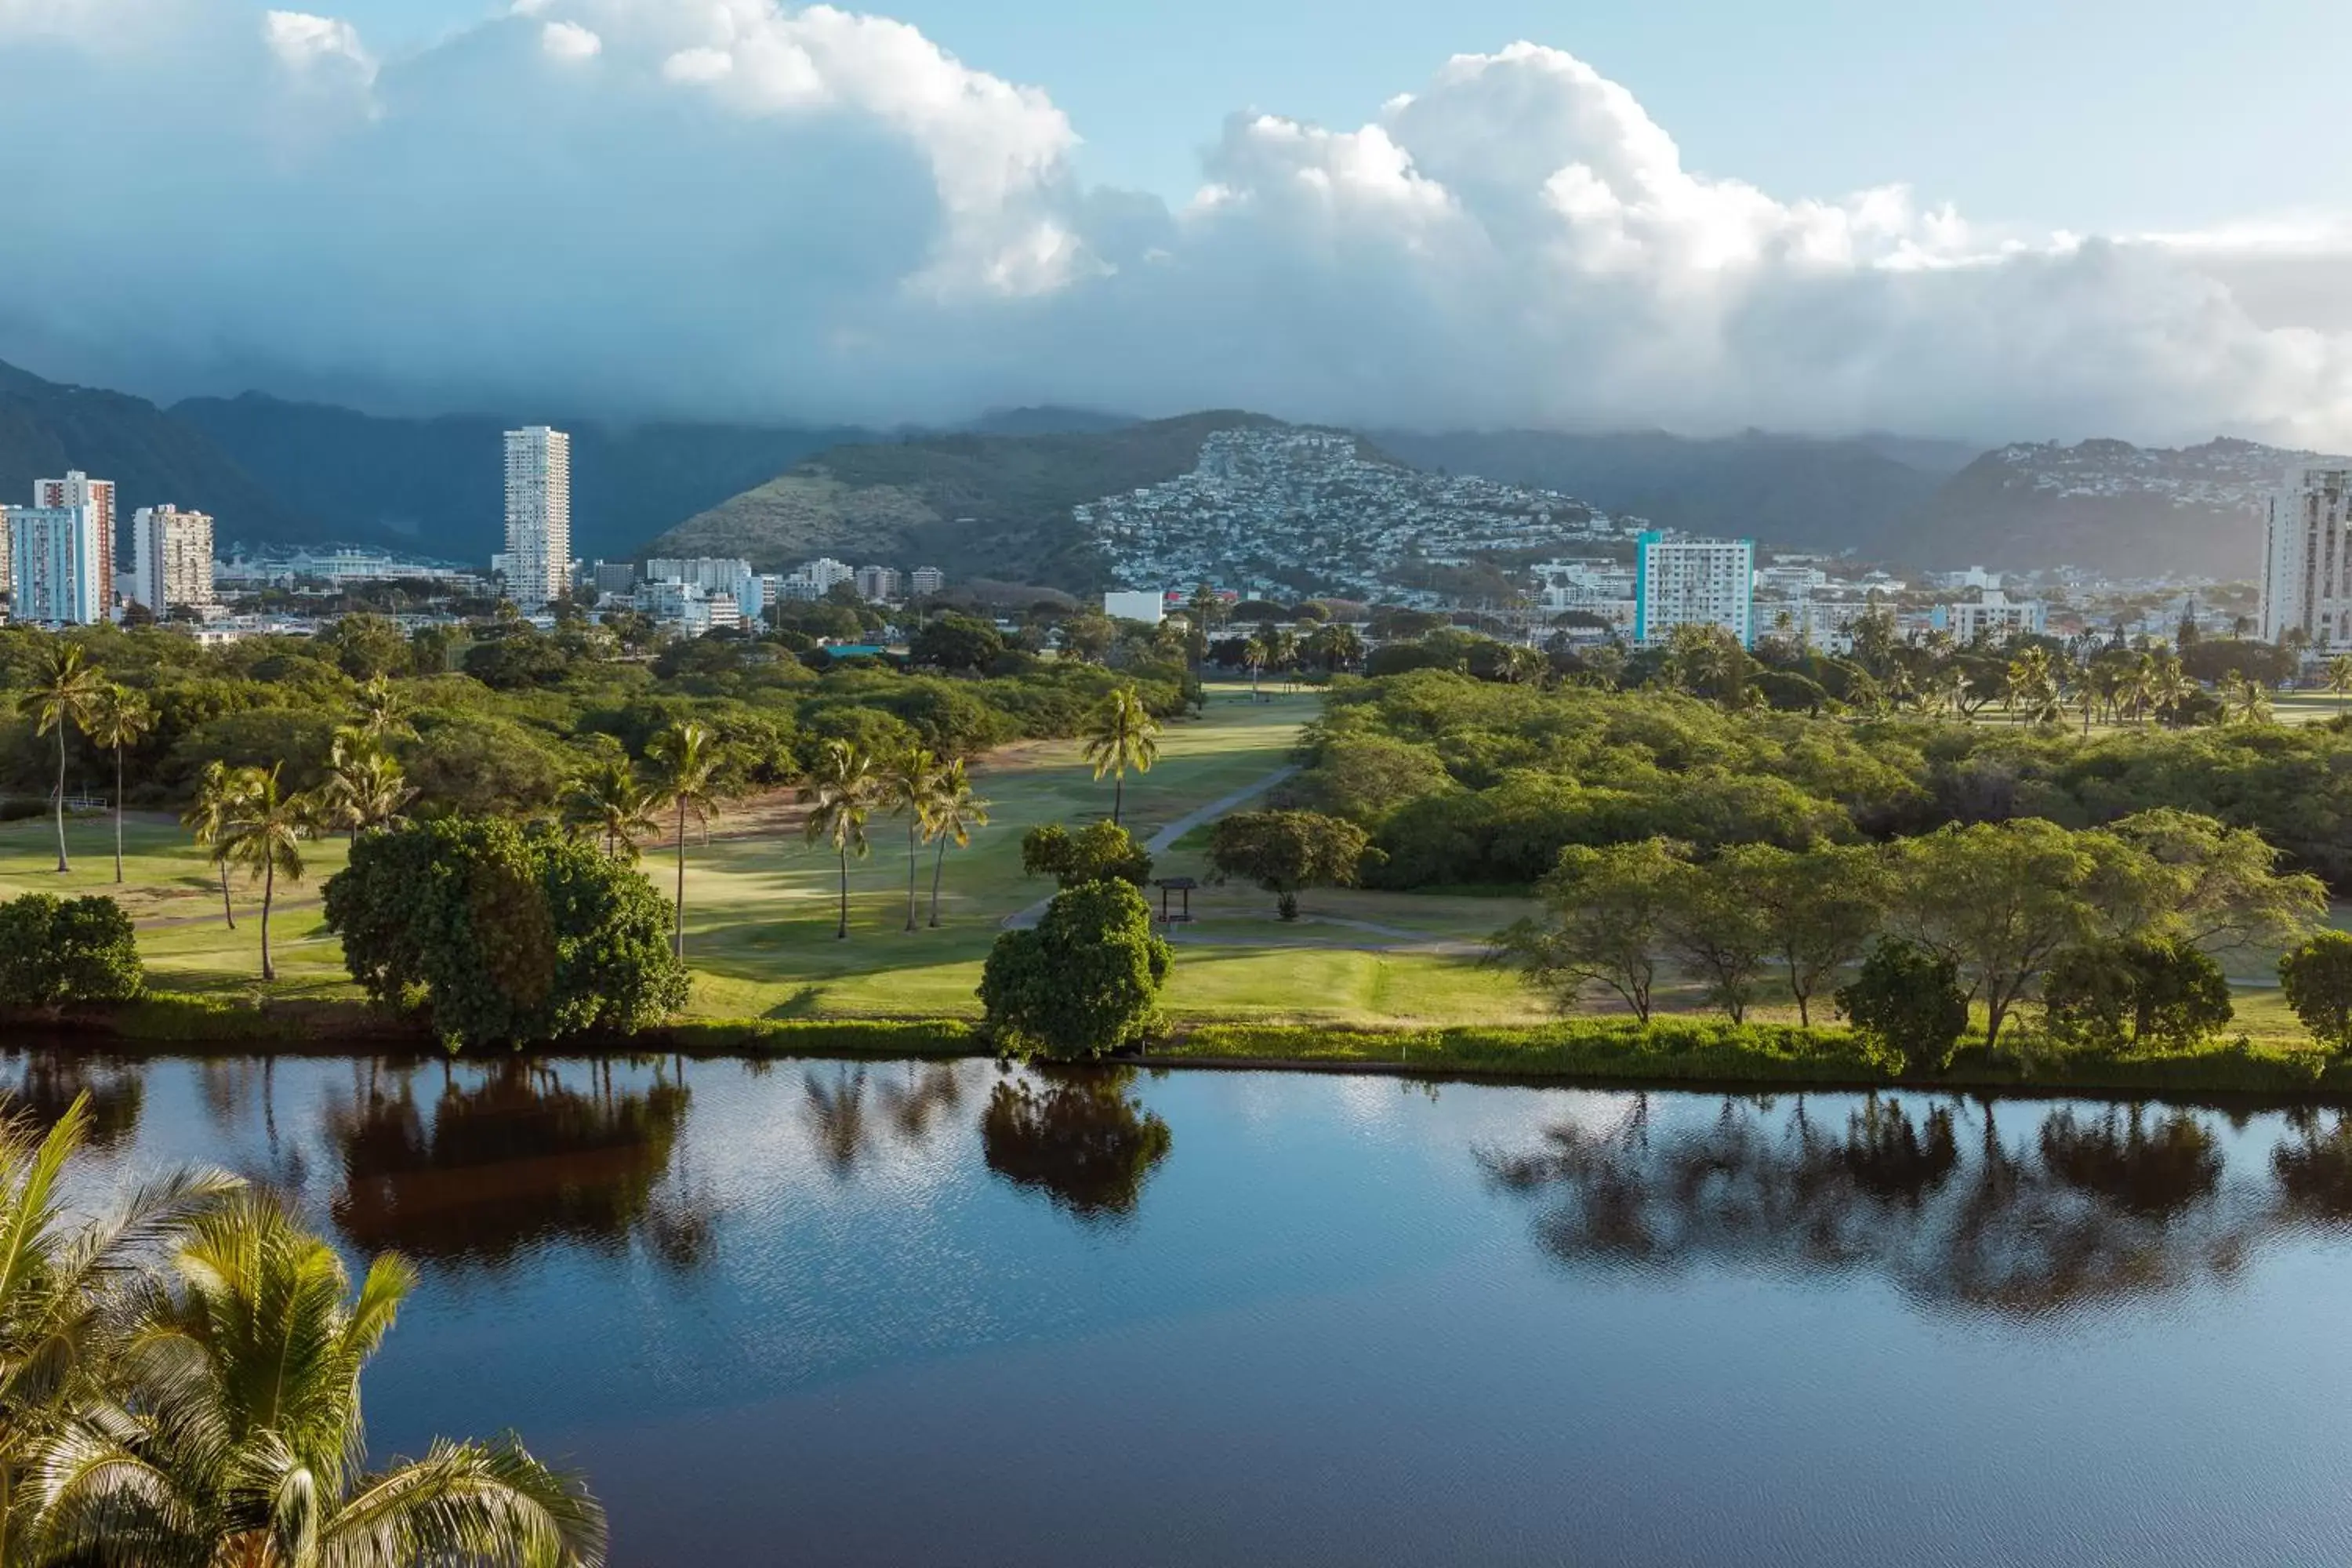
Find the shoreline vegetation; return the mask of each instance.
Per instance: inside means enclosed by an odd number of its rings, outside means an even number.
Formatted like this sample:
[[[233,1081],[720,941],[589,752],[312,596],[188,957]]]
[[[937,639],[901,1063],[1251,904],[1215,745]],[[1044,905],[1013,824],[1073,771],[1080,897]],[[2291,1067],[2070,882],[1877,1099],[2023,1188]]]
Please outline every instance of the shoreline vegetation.
[[[2028,1036],[1990,1055],[1977,1027],[1941,1073],[1907,1072],[1851,1028],[1661,1016],[1644,1026],[1630,1018],[1570,1018],[1538,1025],[1345,1028],[1316,1024],[1190,1021],[1156,1035],[1139,1050],[1102,1058],[1107,1065],[1159,1068],[1332,1071],[1432,1079],[1747,1091],[1895,1089],[1957,1093],[2075,1094],[2118,1099],[2201,1097],[2352,1105],[2352,1059],[2287,1042],[2235,1037],[2179,1048],[2105,1052]],[[160,993],[129,1003],[0,1019],[9,1037],[26,1031],[98,1042],[126,1055],[247,1054],[352,1056],[411,1050],[437,1058],[446,1054],[428,1031],[340,1000],[257,1005],[215,997]],[[557,1058],[603,1055],[929,1059],[993,1058],[997,1050],[973,1019],[919,1016],[797,1019],[684,1018],[631,1036],[581,1035],[522,1055]],[[501,1047],[463,1053],[485,1058],[516,1054]]]

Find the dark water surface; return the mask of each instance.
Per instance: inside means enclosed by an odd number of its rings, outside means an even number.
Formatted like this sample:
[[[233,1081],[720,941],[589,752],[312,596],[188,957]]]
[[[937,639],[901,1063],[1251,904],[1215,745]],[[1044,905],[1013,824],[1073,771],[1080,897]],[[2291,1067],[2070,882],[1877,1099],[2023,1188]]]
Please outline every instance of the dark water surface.
[[[350,1248],[404,1250],[425,1274],[367,1385],[376,1452],[514,1425],[537,1449],[585,1467],[614,1515],[616,1563],[1238,1563],[2335,1564],[2352,1560],[2352,1124],[2338,1116],[1836,1095],[1771,1100],[1455,1086],[1324,1076],[1184,1074],[1051,1081],[984,1065],[583,1061],[485,1066],[329,1060],[171,1060],[125,1068],[21,1051],[0,1059],[0,1082],[44,1106],[92,1089],[111,1170],[207,1159],[288,1187]]]

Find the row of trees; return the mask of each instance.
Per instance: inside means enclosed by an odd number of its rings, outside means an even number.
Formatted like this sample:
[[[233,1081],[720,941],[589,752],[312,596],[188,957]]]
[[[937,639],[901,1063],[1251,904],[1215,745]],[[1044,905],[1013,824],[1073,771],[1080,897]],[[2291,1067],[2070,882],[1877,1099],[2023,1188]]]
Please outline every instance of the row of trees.
[[[368,1468],[360,1399],[362,1377],[417,1279],[413,1268],[393,1254],[376,1258],[355,1289],[341,1257],[277,1201],[215,1171],[180,1171],[139,1187],[97,1220],[75,1221],[89,1205],[68,1195],[89,1179],[78,1166],[93,1122],[85,1094],[42,1136],[21,1120],[0,1126],[0,1559],[31,1567],[167,1568],[171,1565],[472,1563],[540,1568],[591,1568],[605,1560],[604,1514],[578,1479],[549,1468],[510,1437],[490,1442],[436,1442],[419,1458]]]
[[[1604,988],[1646,1022],[1663,976],[1678,972],[1736,1023],[1769,983],[1784,992],[1807,1024],[1822,994],[1883,936],[1895,937],[1951,971],[1963,999],[1984,1009],[1987,1049],[1996,1049],[2019,1004],[2042,993],[2058,1030],[2121,1046],[2205,1033],[2230,1016],[2210,951],[2301,938],[2325,911],[2325,890],[2313,877],[2278,872],[2276,853],[2255,834],[2184,813],[2156,810],[2098,829],[2073,831],[2033,819],[1948,827],[1883,847],[1823,845],[1794,851],[1761,842],[1731,846],[1705,858],[1664,837],[1598,847],[1569,846],[1538,889],[1547,910],[1496,935],[1496,952],[1570,1006],[1592,988]],[[1907,990],[1924,997],[1930,990],[1914,973]]]

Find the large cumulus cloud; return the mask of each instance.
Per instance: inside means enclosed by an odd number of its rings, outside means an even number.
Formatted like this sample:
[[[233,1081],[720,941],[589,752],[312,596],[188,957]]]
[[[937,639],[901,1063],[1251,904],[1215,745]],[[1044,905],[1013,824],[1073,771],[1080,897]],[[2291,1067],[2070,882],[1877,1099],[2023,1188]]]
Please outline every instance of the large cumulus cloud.
[[[1569,54],[1527,44],[1453,59],[1363,127],[1336,131],[1260,113],[1228,120],[1187,203],[1084,185],[1071,171],[1078,133],[1043,90],[1002,81],[890,19],[757,0],[533,0],[415,55],[387,59],[337,18],[206,0],[0,0],[0,183],[19,226],[0,252],[0,351],[54,372],[165,393],[257,385],[416,407],[478,402],[586,413],[882,420],[950,418],[989,405],[1055,400],[1158,412],[1241,404],[1302,417],[1430,425],[1894,427],[1984,437],[2111,432],[2162,439],[2226,429],[2325,445],[2352,443],[2352,231],[2338,222],[2252,223],[2202,235],[2094,237],[2008,233],[1894,189],[1796,198],[1692,170],[1629,90]]]

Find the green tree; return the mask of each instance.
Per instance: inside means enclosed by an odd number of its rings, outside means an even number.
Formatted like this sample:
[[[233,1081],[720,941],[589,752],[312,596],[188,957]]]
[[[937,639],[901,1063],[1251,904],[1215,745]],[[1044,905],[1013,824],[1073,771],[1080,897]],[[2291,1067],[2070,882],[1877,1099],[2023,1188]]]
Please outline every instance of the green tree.
[[[623,861],[593,846],[541,826],[524,829],[504,820],[444,818],[366,836],[353,847],[349,866],[325,884],[326,924],[341,941],[345,967],[375,1005],[393,1011],[420,1011],[438,1037],[451,1045],[537,1045],[594,1029],[624,1033],[647,1028],[686,1004],[689,978],[670,941],[671,915],[656,887]]]
[[[354,841],[363,831],[394,825],[404,820],[403,812],[418,792],[408,784],[400,764],[356,729],[339,732],[331,754],[328,773],[320,790],[320,800],[329,825],[348,831]]]
[[[2279,970],[2284,997],[2298,1021],[2316,1040],[2340,1053],[2352,1051],[2352,935],[2332,930],[2317,932],[2280,958]]]
[[[334,658],[343,672],[352,679],[364,682],[406,672],[412,666],[412,650],[408,638],[388,616],[362,612],[340,616],[318,635],[318,646]]]
[[[248,770],[236,794],[224,828],[214,851],[222,861],[260,879],[264,889],[259,932],[262,976],[266,983],[277,979],[269,938],[275,890],[279,877],[299,883],[307,873],[300,846],[315,833],[320,815],[317,801],[306,794],[282,791],[278,767],[267,771]]]
[[[1124,777],[1130,768],[1139,773],[1147,773],[1157,760],[1160,727],[1133,686],[1114,689],[1088,721],[1082,737],[1084,758],[1092,764],[1097,781],[1108,773],[1115,777],[1113,825],[1121,823]]]
[[[2352,698],[2352,654],[2338,654],[2330,658],[2326,668],[2326,679],[2328,689],[2338,697],[2339,712],[2344,712],[2347,698]]]
[[[917,931],[919,849],[921,838],[929,837],[941,768],[937,755],[926,747],[916,746],[894,753],[879,770],[877,780],[879,801],[892,816],[904,816],[907,820],[907,901],[904,931]]]
[[[2063,711],[2060,689],[2047,649],[2037,645],[2026,647],[2012,659],[2008,668],[2008,704],[2011,711],[2028,722],[2040,723],[2053,722]]]
[[[2108,929],[2128,928],[2145,916],[2158,884],[2148,858],[2110,833],[2071,832],[2039,818],[1945,828],[1899,844],[1894,922],[1906,934],[1949,960],[1987,1009],[1987,1048],[1994,1050],[2011,1008],[2032,992],[2053,953]]]
[[[1153,859],[1124,828],[1112,822],[1097,821],[1074,835],[1059,824],[1042,825],[1024,834],[1020,845],[1024,876],[1051,876],[1065,889],[1104,879],[1119,879],[1139,888],[1150,882]]]
[[[1007,931],[997,938],[984,964],[979,993],[988,1026],[1003,1053],[1072,1058],[1103,1055],[1139,1044],[1154,1024],[1173,952],[1152,931],[1149,907],[1131,883],[1100,879],[1057,892],[1036,928]]]
[[[1233,814],[1219,820],[1212,829],[1208,858],[1222,877],[1240,877],[1278,895],[1278,910],[1283,921],[1297,918],[1297,893],[1314,887],[1355,887],[1369,844],[1369,836],[1351,822],[1309,811],[1267,811]]]
[[[1708,1004],[1723,1010],[1735,1025],[1742,1023],[1756,984],[1766,968],[1777,934],[1769,915],[1748,886],[1741,863],[1717,860],[1703,864],[1682,863],[1664,878],[1660,933],[1665,952],[1684,972],[1698,979]]]
[[[144,694],[110,682],[101,686],[90,708],[85,731],[92,743],[112,753],[115,766],[114,813],[114,880],[119,886],[124,881],[123,851],[124,786],[124,752],[151,733],[156,721],[153,710]]]
[[[949,614],[937,616],[919,627],[909,642],[908,656],[912,663],[952,672],[977,672],[989,668],[1005,650],[1003,638],[991,623],[963,615]]]
[[[641,858],[640,842],[658,836],[660,802],[625,762],[612,758],[592,768],[568,788],[562,803],[562,821],[576,833],[602,837],[606,854],[634,864]]]
[[[1557,991],[1561,1010],[1572,1008],[1587,987],[1598,983],[1618,995],[1644,1026],[1650,1020],[1655,976],[1676,884],[1688,864],[1681,847],[1661,837],[1600,848],[1571,845],[1560,849],[1555,868],[1537,886],[1547,912],[1543,918],[1519,921],[1495,937],[1495,957],[1515,963],[1529,984]]]
[[[2230,1021],[2233,1014],[2228,981],[2215,960],[2197,947],[2158,936],[2140,935],[2123,940],[2081,944],[2054,955],[2042,988],[2051,1031],[2060,1038],[2108,1049],[2158,1043],[2177,1047],[2191,1046]]]
[[[53,1009],[70,1004],[130,1000],[143,990],[143,973],[132,922],[113,898],[94,896],[66,900],[35,892],[0,902],[0,1009]]]
[[[654,738],[648,748],[656,800],[676,813],[676,886],[673,954],[683,960],[687,820],[691,815],[705,829],[718,807],[713,782],[718,765],[716,732],[698,721],[688,720],[674,723]]]
[[[1727,848],[1717,864],[1732,887],[1753,905],[1769,932],[1770,946],[1804,1026],[1810,1026],[1810,1002],[1842,968],[1860,957],[1885,918],[1887,893],[1883,859],[1873,850],[1856,846],[1827,845],[1795,852],[1767,844],[1745,844]]]
[[[1892,1054],[1906,1071],[1915,1074],[1940,1073],[1948,1063],[1969,1020],[1969,1005],[1953,960],[1909,941],[1889,937],[1879,942],[1865,959],[1853,982],[1834,994],[1838,1007],[1865,1037]]]
[[[382,746],[396,739],[414,738],[416,732],[410,719],[408,702],[399,688],[384,673],[378,672],[364,679],[356,695],[357,718],[352,727],[372,744]]]
[[[548,1468],[513,1441],[434,1444],[424,1458],[378,1472],[362,1471],[361,1379],[417,1277],[398,1257],[378,1258],[353,1295],[341,1258],[271,1198],[253,1194],[186,1220],[166,1283],[146,1296],[132,1329],[131,1397],[100,1418],[79,1422],[43,1445],[37,1540],[44,1560],[153,1568],[168,1563],[280,1565],[453,1563],[592,1568],[604,1560],[604,1512],[577,1479]]]
[[[51,643],[26,691],[18,698],[19,711],[35,721],[37,736],[56,732],[57,740],[57,772],[54,799],[58,861],[56,870],[62,875],[70,871],[65,826],[68,728],[87,730],[95,712],[103,685],[100,672],[88,663],[80,644],[60,640]]]
[[[2144,905],[2127,910],[2125,924],[2204,946],[2234,947],[2258,943],[2289,945],[2307,933],[2326,913],[2326,886],[2307,873],[2280,874],[2281,853],[2252,829],[2228,826],[2212,817],[2165,807],[2136,813],[2111,825],[2108,832],[2146,857],[2154,868]]]
[[[2233,670],[2223,676],[2217,689],[2224,717],[2228,721],[2252,725],[2268,722],[2272,713],[2271,689],[2262,682],[2242,672]]]
[[[801,799],[809,808],[803,829],[808,845],[825,844],[836,854],[840,867],[837,941],[848,938],[848,862],[853,854],[862,860],[869,852],[867,827],[877,789],[871,755],[845,740],[827,742],[801,790]]]
[[[198,845],[216,851],[237,808],[239,794],[251,784],[250,771],[232,768],[217,759],[205,764],[191,805],[181,816],[182,826],[190,830]],[[227,930],[236,930],[226,859],[215,852],[211,858],[218,874]]]
[[[1051,1201],[1083,1221],[1121,1220],[1134,1213],[1148,1176],[1172,1149],[1172,1133],[1163,1119],[1147,1110],[1129,1093],[1136,1070],[1130,1068],[1060,1068],[1040,1064],[1022,1077],[1005,1079],[993,1087],[979,1127],[987,1168],[1018,1185],[1044,1192]]]
[[[928,833],[935,846],[934,878],[931,891],[929,925],[936,930],[940,924],[939,907],[944,856],[950,844],[959,848],[968,847],[972,829],[988,826],[988,802],[975,795],[962,759],[950,760],[938,774]]]

